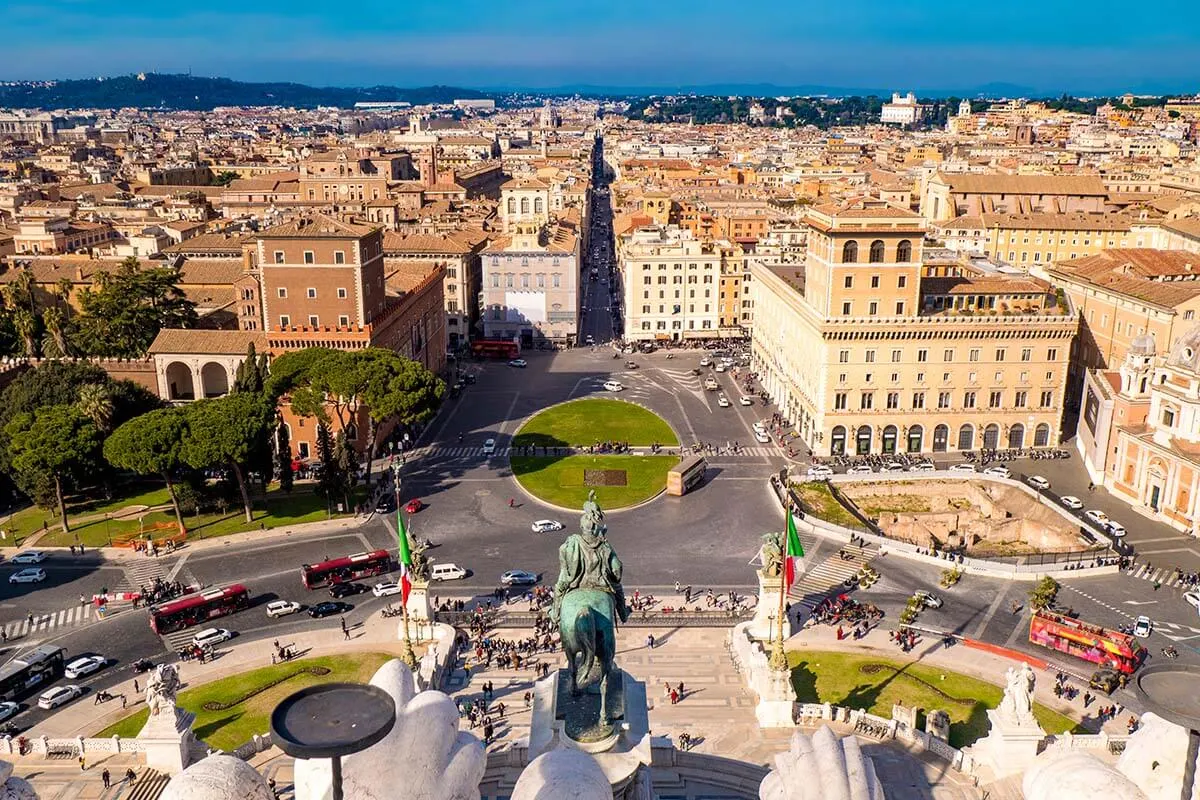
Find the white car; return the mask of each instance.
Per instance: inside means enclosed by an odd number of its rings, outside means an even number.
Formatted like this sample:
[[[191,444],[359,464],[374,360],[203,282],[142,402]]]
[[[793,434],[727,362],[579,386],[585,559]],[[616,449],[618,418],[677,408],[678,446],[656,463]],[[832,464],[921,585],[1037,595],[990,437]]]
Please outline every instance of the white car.
[[[27,568],[10,575],[9,583],[26,583],[41,582],[46,579],[46,574],[44,570],[40,568]]]
[[[719,373],[725,372],[727,368],[724,362],[720,362],[715,367],[715,371]]]
[[[13,716],[20,711],[20,706],[18,703],[10,701],[0,702],[0,721],[4,721]]]
[[[391,581],[377,583],[373,588],[372,592],[375,597],[381,597],[401,594],[402,588],[398,583]]]
[[[807,476],[808,480],[826,480],[833,476],[833,471],[830,467],[822,465],[808,467]]]
[[[603,388],[608,391],[613,392],[619,392],[624,389],[623,385],[618,381],[609,380],[603,383]]]
[[[218,628],[209,628],[196,633],[193,638],[193,645],[203,648],[215,646],[232,638],[233,634],[228,629]]]
[[[739,401],[740,405],[745,406],[753,406],[753,400],[746,396],[740,396]]]
[[[562,523],[554,520],[538,520],[531,524],[532,532],[537,533],[553,532],[563,530],[564,526]]]
[[[975,473],[978,471],[976,465],[971,463],[960,463],[950,467],[948,471],[963,473]]]
[[[107,665],[107,659],[101,656],[95,655],[89,655],[74,660],[67,664],[65,670],[65,677],[69,679],[77,679],[85,676],[97,671]]]
[[[1084,512],[1084,516],[1101,528],[1105,528],[1110,520],[1104,512],[1098,510],[1090,509]]]
[[[1045,490],[1049,489],[1051,485],[1049,481],[1043,477],[1035,475],[1033,476],[1029,476],[1026,480],[1029,485],[1039,490]]]
[[[892,473],[905,472],[906,468],[901,462],[889,462],[881,468],[881,473]]]
[[[266,609],[267,616],[271,618],[277,618],[299,612],[301,608],[300,604],[292,601],[282,600],[275,600],[267,604]]]
[[[495,453],[496,445],[496,440],[492,438],[488,438],[484,443],[482,447],[482,455],[492,455]]]
[[[874,470],[870,465],[863,464],[853,466],[848,469],[846,474],[855,475],[873,474]]]
[[[765,432],[758,430],[754,430],[754,437],[757,442],[763,444],[767,444],[771,443],[771,438]]]
[[[727,408],[731,406],[731,404],[727,396],[720,394],[717,399],[718,405],[723,408]]]
[[[1000,465],[985,469],[983,474],[995,477],[1007,478],[1011,478],[1011,470],[1005,466]]]
[[[40,695],[37,704],[40,709],[49,710],[64,704],[78,697],[83,694],[83,688],[77,685],[72,685],[59,686],[49,689]]]
[[[1194,591],[1183,593],[1183,600],[1196,609],[1199,614],[1200,612],[1200,592]]]
[[[713,362],[709,357],[705,356],[699,362],[701,367],[707,367],[711,366]]]
[[[1122,524],[1110,520],[1105,526],[1105,531],[1111,536],[1119,539],[1127,536],[1127,531]]]
[[[1135,621],[1133,631],[1134,636],[1141,638],[1145,638],[1151,635],[1153,628],[1151,620],[1146,615],[1140,615]]]
[[[909,468],[909,471],[915,472],[922,471],[936,471],[936,467],[934,463],[929,461],[922,461],[916,464],[915,464]]]
[[[46,552],[38,550],[26,550],[15,555],[10,559],[10,563],[19,564],[36,564],[42,562],[46,557]]]
[[[1077,497],[1068,495],[1060,497],[1060,503],[1065,507],[1072,510],[1080,510],[1083,506],[1083,502]]]

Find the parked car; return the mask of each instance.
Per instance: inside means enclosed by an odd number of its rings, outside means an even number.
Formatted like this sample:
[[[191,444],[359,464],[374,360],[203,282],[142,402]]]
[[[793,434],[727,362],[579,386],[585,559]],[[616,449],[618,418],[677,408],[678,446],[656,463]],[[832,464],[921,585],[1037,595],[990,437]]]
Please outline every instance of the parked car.
[[[1100,691],[1106,694],[1110,694],[1120,686],[1120,675],[1115,670],[1109,669],[1102,669],[1094,672],[1089,679],[1089,688]]]
[[[518,368],[523,368],[527,367],[528,362],[524,359],[518,358],[517,359],[513,359],[508,362],[508,366]]]
[[[346,603],[334,601],[325,601],[311,606],[308,610],[308,614],[313,618],[322,618],[328,616],[344,613],[354,607]]]
[[[1011,478],[1011,471],[1008,467],[1001,465],[990,467],[984,470],[983,474],[995,477],[1007,478]]]
[[[210,647],[223,642],[227,641],[233,637],[233,633],[227,629],[219,628],[209,628],[196,633],[193,638],[193,645],[201,647]]]
[[[969,463],[962,463],[953,465],[949,469],[949,471],[963,473],[976,473],[978,470],[975,464]]]
[[[1083,514],[1086,518],[1101,528],[1104,529],[1110,520],[1104,512],[1093,509],[1089,509]]]
[[[132,666],[133,670],[138,673],[142,673],[147,672],[155,668],[156,664],[152,660],[145,658],[140,658],[133,663]]]
[[[524,570],[514,569],[503,573],[500,577],[501,584],[505,586],[530,586],[536,584],[538,580],[538,574]]]
[[[300,604],[292,601],[282,600],[276,600],[268,603],[266,607],[267,616],[271,618],[277,618],[299,612],[301,608]]]
[[[745,406],[753,406],[754,402],[751,398],[743,395],[739,397],[739,401],[740,405]]]
[[[807,476],[808,480],[826,480],[833,476],[833,471],[830,467],[823,465],[818,465],[814,466],[810,466],[807,472]]]
[[[727,408],[731,406],[731,404],[727,396],[723,394],[719,394],[717,400],[718,405],[723,408]]]
[[[861,464],[850,467],[845,474],[854,475],[858,475],[873,474],[874,472],[873,468],[869,465],[864,464]]]
[[[84,690],[81,686],[72,684],[53,687],[40,694],[37,705],[40,709],[47,710],[53,709],[66,703],[82,695]]]
[[[39,550],[27,550],[18,553],[10,559],[10,563],[17,564],[36,564],[42,562],[46,557],[46,552]]]
[[[618,381],[611,380],[603,382],[603,388],[608,391],[613,392],[619,392],[624,389],[623,385]]]
[[[336,583],[331,586],[328,591],[330,597],[334,599],[339,599],[361,593],[366,591],[366,587],[362,584],[351,582]]]
[[[563,530],[564,526],[562,523],[554,520],[538,520],[531,524],[532,532],[537,533],[553,532]]]
[[[1183,593],[1182,599],[1194,608],[1200,613],[1200,592],[1193,591]]]
[[[941,608],[944,604],[943,598],[931,592],[924,590],[920,590],[914,593],[914,597],[920,601],[925,608],[936,609]]]
[[[1083,505],[1082,501],[1077,497],[1069,495],[1060,497],[1060,503],[1065,507],[1072,510],[1077,510],[1082,509]]]
[[[484,441],[482,448],[482,455],[492,455],[495,453],[496,445],[496,441],[494,438],[490,438]]]
[[[413,498],[405,506],[405,512],[411,515],[417,513],[423,508],[423,504],[422,500],[418,498]]]
[[[0,702],[0,721],[4,721],[13,716],[20,711],[20,706],[18,703],[10,701]]]
[[[771,438],[765,432],[758,430],[754,430],[754,437],[757,442],[763,444],[767,444],[771,443]]]
[[[905,472],[906,468],[905,465],[899,462],[889,462],[882,467],[880,471],[882,473],[892,473]]]
[[[1114,521],[1110,520],[1105,526],[1105,531],[1111,536],[1119,539],[1126,536],[1127,532],[1124,526]]]
[[[1136,618],[1133,629],[1134,636],[1141,638],[1146,638],[1151,635],[1153,628],[1152,623],[1148,616],[1141,615]]]
[[[633,361],[626,361],[624,364],[625,368],[630,370],[634,370],[638,369],[638,364]]]
[[[1027,477],[1026,481],[1029,485],[1039,490],[1045,490],[1049,489],[1051,485],[1049,481],[1043,477],[1035,475]]]
[[[909,471],[915,472],[922,471],[936,471],[936,467],[934,463],[930,461],[922,461],[915,464],[909,468]]]
[[[372,589],[372,592],[375,597],[380,597],[396,595],[402,593],[402,587],[397,582],[391,581],[387,581],[376,584]]]
[[[19,583],[26,583],[41,582],[46,579],[46,573],[42,568],[27,568],[10,575],[9,582],[14,584]]]
[[[97,671],[107,665],[108,661],[105,657],[98,655],[88,655],[76,659],[70,662],[66,665],[64,674],[66,678],[74,680],[85,676]]]

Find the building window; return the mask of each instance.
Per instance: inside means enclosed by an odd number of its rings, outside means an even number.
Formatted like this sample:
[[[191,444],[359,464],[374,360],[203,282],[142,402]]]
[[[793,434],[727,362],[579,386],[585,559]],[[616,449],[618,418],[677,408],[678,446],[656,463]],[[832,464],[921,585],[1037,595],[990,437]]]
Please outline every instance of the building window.
[[[980,355],[980,349],[971,349],[969,352],[969,361],[974,362],[979,361]]]
[[[963,407],[967,409],[972,409],[976,407],[976,393],[973,391],[965,391],[964,396]]]
[[[334,264],[345,264],[345,255],[344,251],[334,251]]]
[[[1021,361],[1030,361],[1032,354],[1032,350],[1029,348],[1023,348],[1021,352]]]
[[[842,305],[842,312],[845,317],[851,315],[852,305],[850,301],[844,301]]]
[[[337,290],[337,297],[340,299],[347,299],[347,292],[346,288],[340,287]]]
[[[928,352],[926,349],[919,349],[917,353],[917,361],[920,363],[927,362]]]
[[[880,282],[880,275],[871,275],[871,288],[875,289],[879,288]]]
[[[925,409],[925,392],[914,392],[912,396],[912,409]]]
[[[843,392],[839,392],[835,394],[835,398],[834,406],[835,410],[846,410],[847,406],[847,394]]]
[[[552,274],[552,288],[560,288],[560,274]]]
[[[304,251],[303,256],[303,262],[307,264],[311,264],[315,263],[314,255],[313,251]]]
[[[870,410],[873,406],[873,392],[862,392],[860,395],[860,410]]]
[[[898,288],[906,288],[907,276],[901,274],[898,278]]]
[[[839,351],[839,363],[849,363],[850,350],[844,349]]]
[[[505,284],[506,288],[514,288],[514,275],[511,273],[506,273],[505,278]]]
[[[492,288],[500,288],[500,278],[499,274],[492,274],[491,279],[491,284]]]
[[[309,315],[308,320],[309,326],[314,327],[319,327],[319,319],[317,315]]]
[[[912,261],[912,243],[908,240],[903,240],[898,243],[896,253],[896,261],[902,263]],[[904,287],[904,276],[900,277],[900,286]]]
[[[1047,361],[1057,361],[1057,348],[1049,348],[1047,352]]]
[[[853,288],[853,276],[848,275],[844,277],[844,288],[849,289]]]
[[[900,363],[902,356],[902,350],[894,349],[891,354],[891,363]]]
[[[845,263],[856,263],[858,259],[858,246],[856,241],[849,241],[844,244],[843,248],[842,261]]]
[[[290,326],[290,317],[287,315],[281,315],[279,319],[281,328],[286,328]]]
[[[899,409],[899,392],[889,392],[886,399],[887,407],[890,410]]]
[[[338,320],[338,325],[341,327],[349,327],[349,317],[346,315],[339,315]]]
[[[1042,391],[1040,398],[1040,406],[1043,408],[1047,408],[1053,406],[1053,391]]]
[[[878,307],[878,301],[871,301],[869,304],[869,315],[873,316],[877,315]]]
[[[938,398],[938,409],[946,409],[950,407],[951,403],[951,392],[944,391],[939,393]]]
[[[870,263],[883,263],[885,247],[883,241],[879,240],[876,240],[871,243],[869,251],[869,259]]]
[[[1002,362],[1005,360],[1006,350],[1003,348],[998,348],[995,352],[995,360],[998,362]]]
[[[903,316],[905,304],[904,301],[898,301],[896,304],[896,316]]]
[[[1014,399],[1014,406],[1017,408],[1025,408],[1027,405],[1027,391],[1016,391]]]
[[[284,264],[284,251],[274,251],[274,263],[279,264]]]
[[[1162,421],[1163,426],[1170,428],[1174,426],[1175,418],[1175,411],[1169,408],[1163,408]]]
[[[944,350],[943,358],[944,362],[953,362],[954,360],[955,353],[953,349]]]
[[[317,290],[313,287],[308,287],[307,290],[307,297],[310,299],[314,299],[317,295]]]
[[[1000,408],[1002,403],[1002,391],[994,390],[989,393],[989,408]]]
[[[876,350],[866,350],[865,353],[865,363],[875,363]]]

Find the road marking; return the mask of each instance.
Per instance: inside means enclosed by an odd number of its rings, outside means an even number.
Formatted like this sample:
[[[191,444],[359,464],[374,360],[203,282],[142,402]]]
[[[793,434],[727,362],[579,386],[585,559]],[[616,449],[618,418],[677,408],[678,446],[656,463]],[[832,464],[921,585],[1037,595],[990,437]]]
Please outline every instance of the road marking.
[[[1139,601],[1132,600],[1128,601],[1124,601],[1124,605],[1137,606],[1158,604],[1158,600],[1144,601]]]
[[[505,427],[511,422],[513,422],[512,417],[513,411],[521,395],[520,391],[516,391],[514,394],[513,399],[506,413],[504,422],[502,422],[497,431],[498,435],[504,435]]]
[[[985,629],[995,616],[1006,596],[1006,592],[1002,591],[997,593],[995,598],[988,608],[973,634],[974,638],[981,639]]]
[[[180,557],[167,575],[165,579],[168,582],[172,582],[176,580],[179,573],[190,555],[192,551],[188,550]]]

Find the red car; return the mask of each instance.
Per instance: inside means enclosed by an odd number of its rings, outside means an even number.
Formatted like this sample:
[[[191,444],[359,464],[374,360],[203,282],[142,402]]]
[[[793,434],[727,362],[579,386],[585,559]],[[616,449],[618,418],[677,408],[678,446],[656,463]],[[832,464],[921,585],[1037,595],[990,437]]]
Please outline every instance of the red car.
[[[418,498],[414,498],[405,505],[405,512],[411,515],[420,511],[423,507],[423,502]]]

